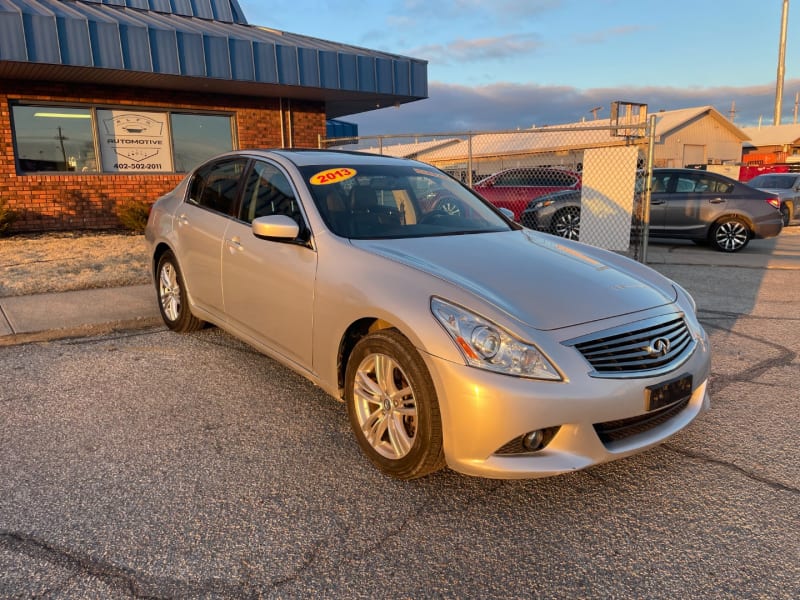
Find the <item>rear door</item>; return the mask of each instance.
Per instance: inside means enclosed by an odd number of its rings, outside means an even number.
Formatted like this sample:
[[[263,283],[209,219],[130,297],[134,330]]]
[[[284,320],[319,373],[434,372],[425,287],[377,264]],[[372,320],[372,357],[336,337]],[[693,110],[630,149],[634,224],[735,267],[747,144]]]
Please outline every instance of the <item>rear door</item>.
[[[247,158],[239,157],[219,160],[201,167],[195,174],[188,187],[188,195],[177,214],[178,258],[193,303],[201,308],[218,313],[224,310],[222,290],[221,267],[222,239],[236,209],[241,176],[247,164]]]

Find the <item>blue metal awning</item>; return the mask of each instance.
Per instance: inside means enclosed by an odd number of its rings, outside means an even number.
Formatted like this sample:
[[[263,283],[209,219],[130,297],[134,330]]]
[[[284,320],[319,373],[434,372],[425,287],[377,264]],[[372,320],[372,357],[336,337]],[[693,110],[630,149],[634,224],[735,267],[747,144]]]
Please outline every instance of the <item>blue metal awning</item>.
[[[268,95],[325,102],[329,118],[427,98],[427,61],[370,50],[247,24],[237,0],[0,0],[0,78],[11,78],[107,84],[259,96]]]

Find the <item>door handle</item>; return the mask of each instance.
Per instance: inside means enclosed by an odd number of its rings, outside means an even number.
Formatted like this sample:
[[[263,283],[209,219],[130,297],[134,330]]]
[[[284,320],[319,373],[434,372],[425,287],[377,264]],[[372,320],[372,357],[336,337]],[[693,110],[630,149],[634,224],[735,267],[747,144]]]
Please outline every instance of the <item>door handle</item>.
[[[230,239],[226,239],[226,245],[231,253],[244,251],[244,249],[238,237],[234,237]]]
[[[719,197],[711,199],[710,198],[709,202],[715,204],[719,203],[723,203],[726,201],[722,198]]]

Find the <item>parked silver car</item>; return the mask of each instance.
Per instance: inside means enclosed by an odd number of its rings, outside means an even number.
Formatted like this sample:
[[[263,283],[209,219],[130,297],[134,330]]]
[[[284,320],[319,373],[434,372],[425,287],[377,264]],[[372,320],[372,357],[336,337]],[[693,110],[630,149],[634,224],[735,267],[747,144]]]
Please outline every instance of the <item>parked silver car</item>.
[[[796,209],[800,203],[800,173],[764,173],[753,178],[745,183],[750,186],[758,189],[772,195],[777,196],[780,200],[780,209],[784,226],[789,225],[790,221],[795,218],[796,213]]]
[[[656,237],[689,239],[701,244],[709,244],[722,252],[736,252],[745,248],[751,239],[774,237],[780,233],[783,223],[779,210],[780,202],[776,195],[755,189],[745,184],[721,175],[696,169],[680,169],[658,168],[653,171],[649,236]],[[581,190],[547,194],[531,202],[521,215],[520,221],[524,226],[575,240],[579,240],[581,215]]]
[[[710,359],[708,340],[696,317],[693,300],[680,286],[642,265],[612,253],[525,230],[457,181],[425,163],[366,154],[331,151],[276,150],[231,152],[202,164],[153,206],[146,230],[161,313],[168,328],[187,333],[210,321],[299,372],[346,405],[353,432],[366,456],[385,473],[404,479],[422,476],[446,465],[465,474],[503,478],[540,477],[579,469],[634,454],[661,442],[687,426],[709,403],[707,388]],[[298,415],[306,399],[297,398]],[[321,461],[329,449],[318,448]]]

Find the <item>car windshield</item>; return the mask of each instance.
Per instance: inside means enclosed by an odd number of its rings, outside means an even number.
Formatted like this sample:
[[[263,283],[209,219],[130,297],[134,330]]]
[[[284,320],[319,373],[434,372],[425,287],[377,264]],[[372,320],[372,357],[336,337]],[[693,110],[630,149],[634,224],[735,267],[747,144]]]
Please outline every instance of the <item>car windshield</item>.
[[[467,234],[506,231],[512,228],[493,208],[455,180],[432,167],[379,164],[350,166],[343,164],[305,166],[300,170],[318,209],[328,227],[339,236],[355,239],[400,238]]]
[[[791,189],[797,177],[792,176],[768,175],[758,175],[747,183],[753,187],[777,189]]]

